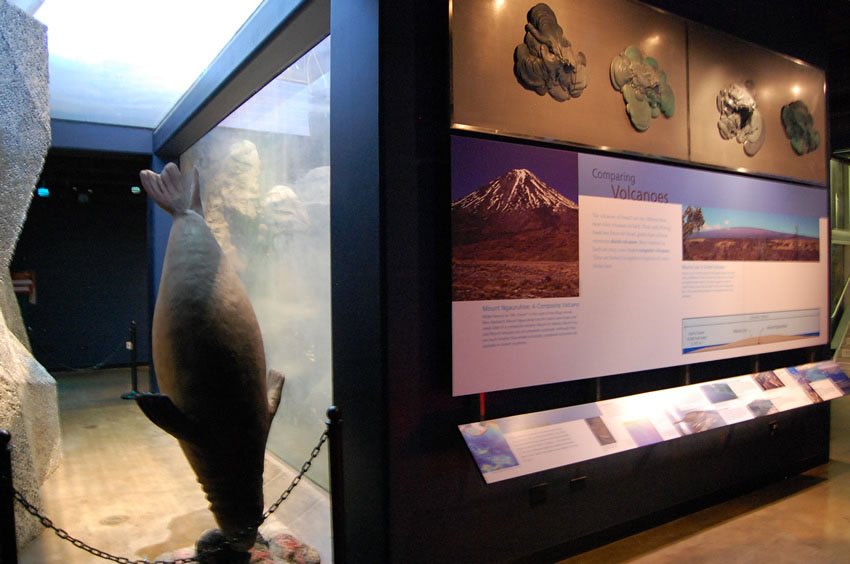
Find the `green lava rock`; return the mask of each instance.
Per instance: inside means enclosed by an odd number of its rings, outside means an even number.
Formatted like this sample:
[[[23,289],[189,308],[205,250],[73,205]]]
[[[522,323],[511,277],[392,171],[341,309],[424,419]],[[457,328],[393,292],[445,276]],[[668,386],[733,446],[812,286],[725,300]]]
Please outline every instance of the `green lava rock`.
[[[820,141],[820,136],[818,131],[814,127],[814,119],[805,103],[801,100],[797,100],[785,106],[781,110],[781,118],[784,128],[786,136],[790,141],[791,146],[797,155],[801,156],[817,149]]]
[[[662,114],[667,118],[673,117],[675,109],[675,98],[672,88],[667,82],[667,76],[655,58],[643,55],[637,46],[630,46],[612,60],[610,67],[610,75],[612,86],[622,93],[626,107],[626,111],[633,126],[639,132],[646,131],[651,124],[652,120]]]

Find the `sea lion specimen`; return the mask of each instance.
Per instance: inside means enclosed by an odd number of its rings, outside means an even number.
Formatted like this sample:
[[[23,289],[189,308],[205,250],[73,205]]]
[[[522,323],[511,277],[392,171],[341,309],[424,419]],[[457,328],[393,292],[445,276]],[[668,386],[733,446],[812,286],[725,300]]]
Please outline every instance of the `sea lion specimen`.
[[[160,175],[146,169],[140,173],[141,182],[149,196],[173,217],[153,322],[153,363],[162,394],[143,394],[137,397],[138,405],[151,421],[176,438],[203,488],[221,532],[213,535],[227,539],[228,550],[237,553],[224,558],[227,562],[247,561],[247,550],[254,544],[263,509],[262,479],[265,447],[270,425],[279,404],[284,378],[272,369],[267,375],[262,337],[251,303],[237,274],[225,257],[202,214],[199,175],[196,169],[190,186],[176,165],[169,163]]]

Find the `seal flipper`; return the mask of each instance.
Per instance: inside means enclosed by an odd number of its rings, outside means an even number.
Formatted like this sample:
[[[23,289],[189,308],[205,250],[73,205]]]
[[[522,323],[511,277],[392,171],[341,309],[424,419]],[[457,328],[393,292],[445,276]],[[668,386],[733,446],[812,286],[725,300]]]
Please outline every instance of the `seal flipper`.
[[[141,171],[140,178],[142,185],[148,194],[160,207],[172,215],[180,215],[185,213],[192,204],[191,186],[187,186],[179,169],[174,163],[168,163],[160,174],[147,170]],[[197,169],[194,178],[194,187],[198,185]]]
[[[285,382],[285,376],[281,373],[273,369],[269,369],[267,376],[267,393],[269,420],[269,425],[274,417],[278,409],[281,399],[283,386]]]
[[[142,393],[135,397],[137,403],[145,415],[156,425],[179,440],[197,443],[199,438],[197,428],[174,404],[168,396],[160,394]]]

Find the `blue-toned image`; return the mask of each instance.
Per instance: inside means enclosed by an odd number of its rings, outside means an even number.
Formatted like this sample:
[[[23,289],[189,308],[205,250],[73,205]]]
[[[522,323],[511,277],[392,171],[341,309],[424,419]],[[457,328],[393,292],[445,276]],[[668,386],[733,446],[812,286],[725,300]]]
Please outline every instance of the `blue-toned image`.
[[[520,465],[496,422],[484,422],[482,423],[472,423],[460,426],[461,432],[465,441],[482,473],[490,472]]]
[[[713,383],[709,384],[705,384],[700,387],[711,403],[719,403],[736,399],[738,397],[727,383]]]
[[[827,361],[796,368],[795,372],[802,377],[805,377],[810,382],[829,379],[836,385],[843,395],[850,393],[850,379],[836,362]]]

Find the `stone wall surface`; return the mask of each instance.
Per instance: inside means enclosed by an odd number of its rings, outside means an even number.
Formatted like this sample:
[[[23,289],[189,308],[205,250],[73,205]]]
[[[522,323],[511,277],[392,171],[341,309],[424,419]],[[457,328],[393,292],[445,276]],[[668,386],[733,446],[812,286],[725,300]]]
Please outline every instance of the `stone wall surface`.
[[[48,101],[48,62],[46,30],[44,26],[5,0],[0,0],[0,197],[3,212],[0,216],[0,277],[8,277],[9,265],[51,140]],[[56,382],[22,344],[7,325],[6,318],[15,316],[6,312],[12,306],[6,303],[0,311],[0,428],[7,428],[12,435],[14,485],[32,503],[39,505],[39,487],[58,463],[61,457]],[[24,545],[42,530],[40,523],[16,505],[16,521],[19,547]]]

